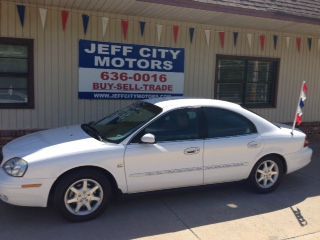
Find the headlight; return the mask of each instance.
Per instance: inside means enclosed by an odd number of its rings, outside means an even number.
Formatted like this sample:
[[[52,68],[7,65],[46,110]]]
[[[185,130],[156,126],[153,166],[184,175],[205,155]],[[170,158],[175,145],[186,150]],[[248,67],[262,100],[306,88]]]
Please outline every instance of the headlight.
[[[25,173],[28,167],[28,163],[24,160],[20,158],[12,158],[5,162],[3,166],[4,171],[9,175],[15,177],[22,177]]]

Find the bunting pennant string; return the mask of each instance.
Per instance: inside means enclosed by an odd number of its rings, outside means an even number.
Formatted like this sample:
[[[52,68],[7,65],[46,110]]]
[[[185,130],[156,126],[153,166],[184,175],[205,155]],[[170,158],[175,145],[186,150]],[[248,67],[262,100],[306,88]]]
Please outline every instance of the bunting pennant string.
[[[276,34],[272,36],[273,43],[273,47],[275,51],[278,49],[279,42],[280,41],[285,40],[286,47],[289,51],[291,39],[292,37],[293,41],[292,45],[296,47],[297,51],[300,52],[301,48],[305,47],[302,36],[285,36]],[[218,32],[219,36],[220,47],[223,49],[225,48],[226,36],[229,32],[227,31],[218,31],[210,29],[204,29],[205,36],[205,40],[208,47],[210,44],[211,32]],[[232,33],[233,39],[233,46],[237,48],[238,41],[240,34],[246,35],[247,40],[249,48],[251,49],[256,40],[254,33],[253,33],[230,32],[230,34]],[[313,46],[320,51],[320,37],[315,38],[312,36],[308,36],[310,37],[306,37],[306,47],[308,48],[309,52],[312,51]],[[26,14],[26,6],[22,4],[16,4],[16,8],[21,26],[24,27],[25,20]],[[44,8],[39,8],[39,13],[40,21],[43,29],[45,28],[48,9]],[[62,10],[61,13],[62,28],[64,32],[67,26],[70,12],[67,10]],[[128,33],[129,21],[121,19],[121,23],[123,38],[127,41]],[[86,14],[82,14],[82,22],[84,34],[86,34],[88,30],[90,20],[90,16]],[[171,25],[174,43],[177,43],[180,33],[180,25]],[[263,52],[267,44],[267,34],[260,34],[258,40],[260,44],[260,48]],[[104,37],[106,33],[108,27],[109,21],[109,17],[101,17],[102,27],[102,36]],[[156,24],[157,39],[160,43],[163,28],[163,24]],[[194,38],[196,29],[193,27],[188,27],[189,35],[189,40],[192,44]],[[145,33],[145,27],[147,23],[146,21],[139,21],[140,31],[141,38]]]
[[[238,37],[239,33],[237,32],[233,32],[233,44],[235,48],[237,45]]]
[[[266,36],[262,34],[261,36],[260,34],[260,47],[262,51],[263,51],[265,47],[266,37]]]
[[[158,44],[160,42],[161,38],[162,31],[163,25],[159,24],[158,23],[156,27],[157,29],[157,36]]]
[[[109,18],[107,17],[103,17],[101,18],[102,26],[102,36],[104,37],[106,33],[107,27],[109,22]]]
[[[140,34],[142,38],[144,36],[145,26],[146,22],[142,21],[139,22],[140,28]]]
[[[290,37],[286,37],[286,46],[288,50],[290,46]]]
[[[62,10],[61,13],[62,23],[63,31],[67,30],[66,29],[66,27],[69,15],[69,11],[65,10]]]
[[[173,25],[173,30],[174,42],[176,43],[178,38],[179,32],[179,26],[177,25]]]
[[[189,33],[190,43],[194,42],[193,41],[194,34],[195,28],[191,27],[190,29],[189,27]]]
[[[206,41],[208,47],[210,44],[210,40],[211,30],[207,29],[205,31],[204,29]]]
[[[123,35],[124,39],[127,40],[128,32],[128,28],[129,24],[128,20],[121,20],[121,23]]]
[[[310,36],[307,40],[309,51],[311,51],[312,45],[312,39]]]
[[[273,46],[275,51],[277,49],[278,41],[278,36],[277,35],[273,35]]]
[[[44,30],[45,27],[47,13],[47,9],[41,8],[39,8],[39,12],[41,23]]]
[[[89,20],[89,17],[90,19],[89,15],[83,14],[82,16],[82,20],[84,33],[85,35],[87,32]]]
[[[253,37],[251,33],[248,33],[247,36],[248,43],[250,48],[252,47],[252,37]]]
[[[225,32],[221,31],[222,32],[219,32],[220,45],[222,49],[224,48],[225,40]]]
[[[300,52],[301,46],[301,37],[297,37],[296,40],[296,45],[298,52]]]
[[[19,17],[20,23],[22,27],[24,26],[25,14],[25,7],[26,9],[25,5],[23,5],[19,4],[18,6],[17,4],[17,9]]]

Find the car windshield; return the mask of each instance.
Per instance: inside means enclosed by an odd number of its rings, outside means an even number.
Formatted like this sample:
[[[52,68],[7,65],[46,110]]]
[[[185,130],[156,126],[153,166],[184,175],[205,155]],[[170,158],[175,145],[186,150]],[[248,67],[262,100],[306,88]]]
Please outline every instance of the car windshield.
[[[103,140],[115,143],[119,143],[135,131],[140,127],[159,114],[162,110],[161,108],[155,105],[145,102],[136,102],[96,122],[92,123],[88,125],[96,134],[102,140]]]

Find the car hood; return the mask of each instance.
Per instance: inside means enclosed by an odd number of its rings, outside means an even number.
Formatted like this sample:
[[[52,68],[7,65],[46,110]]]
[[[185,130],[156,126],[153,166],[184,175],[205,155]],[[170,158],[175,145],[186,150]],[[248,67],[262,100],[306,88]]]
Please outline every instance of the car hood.
[[[13,157],[20,157],[26,160],[34,158],[36,156],[39,158],[47,156],[56,156],[62,154],[71,153],[75,151],[82,151],[90,149],[97,147],[103,143],[91,137],[82,130],[80,125],[76,125],[41,131],[37,132],[18,138],[10,142],[3,147],[4,161]]]

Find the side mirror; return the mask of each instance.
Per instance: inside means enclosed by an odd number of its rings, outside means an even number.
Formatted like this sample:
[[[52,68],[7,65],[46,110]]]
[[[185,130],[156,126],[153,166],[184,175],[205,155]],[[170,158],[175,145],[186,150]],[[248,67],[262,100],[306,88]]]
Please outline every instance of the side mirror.
[[[151,144],[155,143],[155,136],[152,134],[148,133],[144,135],[141,137],[141,142],[144,143]]]

